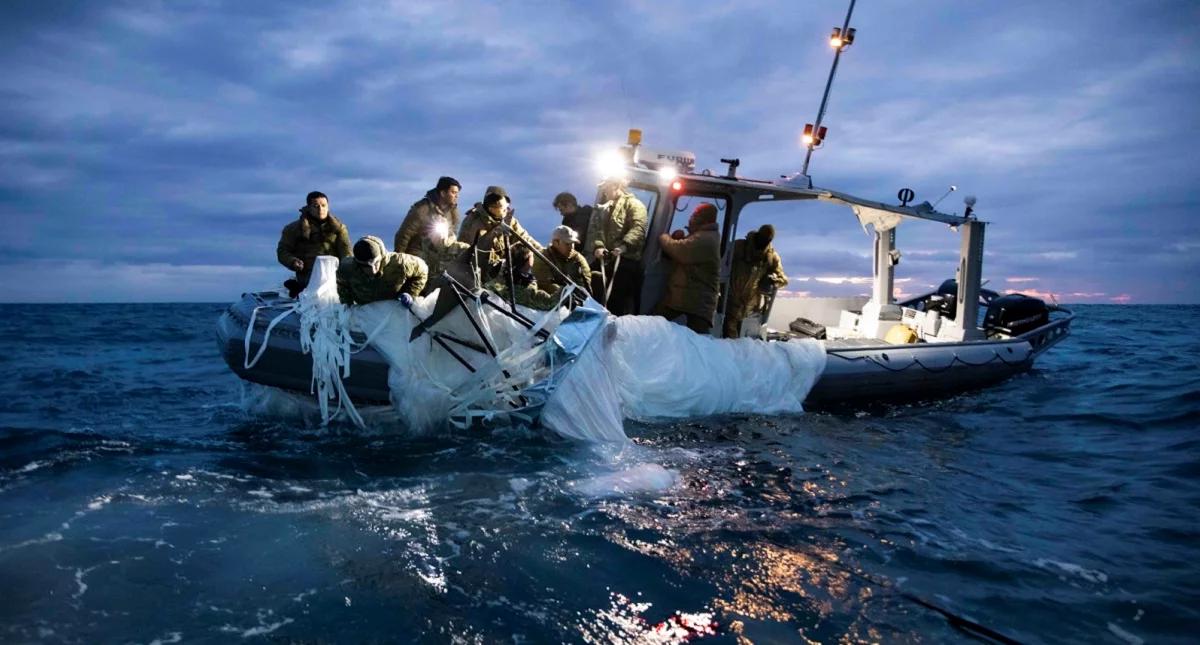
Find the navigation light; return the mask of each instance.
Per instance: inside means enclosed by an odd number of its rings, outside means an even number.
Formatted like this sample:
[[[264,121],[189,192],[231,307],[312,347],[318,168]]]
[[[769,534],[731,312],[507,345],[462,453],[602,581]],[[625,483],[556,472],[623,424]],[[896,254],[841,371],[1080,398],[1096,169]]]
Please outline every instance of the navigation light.
[[[844,43],[842,37],[841,28],[835,27],[832,32],[830,39],[830,46],[836,49],[841,47]]]

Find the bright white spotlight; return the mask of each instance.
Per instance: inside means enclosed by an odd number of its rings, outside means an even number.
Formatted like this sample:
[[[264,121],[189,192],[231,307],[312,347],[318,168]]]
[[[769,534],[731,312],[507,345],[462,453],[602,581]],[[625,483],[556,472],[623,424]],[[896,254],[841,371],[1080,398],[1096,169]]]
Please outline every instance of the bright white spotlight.
[[[665,182],[672,182],[678,175],[678,170],[673,166],[665,166],[659,169],[658,173],[661,179]]]
[[[627,176],[626,162],[619,153],[615,151],[611,151],[602,154],[597,158],[596,165],[597,170],[603,178],[618,178],[623,179]]]

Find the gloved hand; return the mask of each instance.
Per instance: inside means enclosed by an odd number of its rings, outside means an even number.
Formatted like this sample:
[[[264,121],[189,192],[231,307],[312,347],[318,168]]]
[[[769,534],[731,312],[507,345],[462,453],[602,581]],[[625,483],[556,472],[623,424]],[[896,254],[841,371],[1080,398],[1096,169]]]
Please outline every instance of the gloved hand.
[[[412,309],[413,302],[413,298],[410,294],[406,293],[401,293],[398,299],[401,304],[406,308]]]

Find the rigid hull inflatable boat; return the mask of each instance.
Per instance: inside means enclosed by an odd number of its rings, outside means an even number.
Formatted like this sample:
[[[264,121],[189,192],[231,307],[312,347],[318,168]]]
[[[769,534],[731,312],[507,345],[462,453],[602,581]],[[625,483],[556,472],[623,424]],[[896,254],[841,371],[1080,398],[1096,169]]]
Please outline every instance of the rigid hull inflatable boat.
[[[729,285],[733,244],[743,210],[760,202],[793,200],[800,206],[822,201],[847,205],[863,226],[873,228],[875,261],[871,297],[809,298],[781,295],[765,298],[740,328],[741,339],[716,339],[712,342],[783,343],[815,338],[823,343],[828,360],[804,402],[809,406],[852,406],[884,401],[925,400],[993,384],[1031,368],[1036,358],[1070,333],[1071,311],[1017,294],[1001,295],[980,288],[985,223],[968,213],[961,216],[937,212],[926,204],[915,207],[888,205],[805,185],[806,177],[770,182],[690,173],[691,157],[685,153],[656,154],[653,161],[639,161],[636,146],[625,147],[629,188],[647,207],[649,216],[641,313],[646,315],[665,289],[672,262],[658,248],[658,234],[672,229],[674,216],[700,202],[714,203],[722,214],[722,287]],[[301,349],[299,314],[288,311],[296,302],[279,291],[247,293],[219,318],[217,333],[222,355],[234,372],[247,381],[298,392],[309,392],[312,387],[312,359]],[[892,298],[896,226],[909,221],[939,223],[957,229],[962,242],[957,280],[947,280],[938,290],[899,302]],[[381,403],[389,401],[388,361],[368,343],[351,356],[349,374],[342,379],[346,393],[354,402]],[[713,327],[715,335],[722,329],[727,300],[722,293]],[[480,342],[459,337],[452,343],[440,342],[446,352],[471,353],[459,347],[463,342]],[[354,337],[361,345],[366,339],[361,332]]]
[[[337,397],[364,402],[393,402],[411,395],[396,390],[415,381],[397,377],[411,357],[405,346],[425,334],[423,359],[440,361],[447,370],[473,374],[482,370],[499,402],[464,395],[469,379],[438,386],[462,400],[471,399],[474,412],[516,409],[535,415],[545,404],[554,417],[554,393],[576,361],[600,352],[619,355],[599,390],[620,391],[620,412],[653,416],[679,409],[696,413],[793,410],[804,406],[854,406],[894,400],[917,401],[989,385],[1030,369],[1037,357],[1069,334],[1072,312],[1020,294],[1001,295],[982,289],[985,223],[974,215],[975,198],[967,198],[963,215],[942,213],[927,201],[913,206],[913,190],[901,190],[894,205],[814,186],[807,170],[813,151],[820,147],[827,131],[822,121],[840,55],[853,41],[852,2],[844,24],[833,33],[834,59],[815,124],[805,125],[806,156],[801,172],[767,181],[738,176],[739,159],[721,159],[725,172],[697,171],[695,155],[686,151],[656,151],[643,147],[641,130],[630,130],[627,143],[601,163],[604,178],[619,178],[647,209],[648,223],[642,257],[643,282],[636,317],[613,318],[591,297],[572,312],[562,307],[548,326],[532,322],[537,314],[508,307],[475,284],[468,287],[450,277],[436,304],[427,304],[419,329],[399,331],[390,349],[381,353],[360,325],[357,335],[343,336]],[[764,294],[728,338],[722,338],[730,305],[735,242],[744,216],[757,217],[765,203],[790,209],[770,216],[790,233],[802,232],[819,204],[846,206],[873,237],[871,295],[812,299],[784,292]],[[242,379],[299,393],[323,389],[329,398],[329,366],[314,370],[306,352],[314,333],[292,300],[274,292],[248,293],[221,315],[217,339],[226,362]],[[703,203],[715,207],[720,238],[719,295],[710,338],[675,338],[675,330],[644,318],[663,297],[674,266],[659,244],[660,236],[681,227],[689,212]],[[957,233],[959,251],[955,277],[934,291],[902,301],[896,300],[894,268],[901,258],[896,243],[897,227],[911,222],[939,225]],[[641,370],[652,373],[671,362],[682,363],[673,376],[691,399],[724,394],[696,386],[703,381],[722,383],[735,392],[724,407],[695,405],[664,387],[654,393],[672,405],[649,405],[638,399],[637,387],[649,391],[662,384],[639,380]],[[519,370],[505,341],[491,337],[492,328],[508,325],[508,320],[520,324],[504,336],[525,349]],[[589,387],[568,387],[573,406],[588,406]],[[460,312],[454,331],[438,327],[456,303]],[[760,358],[762,370],[746,365],[741,356]],[[636,344],[634,353],[620,343],[621,331]],[[605,428],[613,426],[611,404],[603,415]],[[795,381],[795,388],[777,390],[778,381]],[[699,360],[711,356],[725,356],[726,363]],[[675,355],[653,346],[659,338]]]

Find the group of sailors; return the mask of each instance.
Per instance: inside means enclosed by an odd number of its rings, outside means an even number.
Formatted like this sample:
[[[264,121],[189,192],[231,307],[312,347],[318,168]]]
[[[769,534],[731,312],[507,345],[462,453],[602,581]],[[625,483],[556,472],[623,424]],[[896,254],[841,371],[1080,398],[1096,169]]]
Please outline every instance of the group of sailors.
[[[643,278],[642,254],[648,227],[647,207],[630,192],[626,180],[610,179],[599,185],[600,203],[594,207],[580,204],[572,193],[559,193],[551,203],[563,218],[544,247],[518,222],[509,194],[502,186],[490,186],[461,219],[457,207],[462,185],[453,177],[441,177],[422,199],[413,204],[395,234],[391,252],[380,237],[368,235],[351,244],[347,226],[330,212],[328,196],[316,190],[308,194],[299,218],[284,227],[277,249],[277,260],[296,275],[284,283],[293,298],[308,284],[317,255],[342,257],[336,273],[337,292],[342,303],[352,305],[395,299],[410,306],[413,298],[445,285],[444,276],[483,287],[522,306],[548,310],[559,304],[563,289],[570,283],[586,289],[615,316],[639,313]],[[670,319],[683,318],[690,330],[709,335],[718,302],[721,240],[715,206],[704,202],[691,213],[686,231],[660,235],[660,247],[674,265],[665,294],[652,312]],[[779,256],[771,246],[775,230],[767,224],[735,242],[729,300],[723,331],[724,337],[737,337],[743,319],[760,306],[760,299],[788,283]]]

